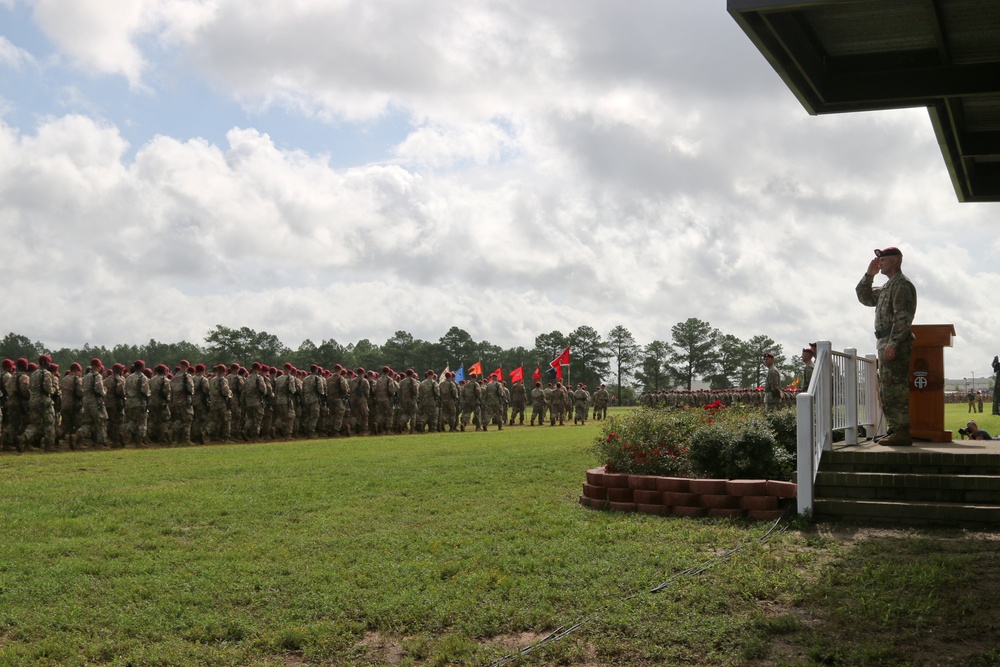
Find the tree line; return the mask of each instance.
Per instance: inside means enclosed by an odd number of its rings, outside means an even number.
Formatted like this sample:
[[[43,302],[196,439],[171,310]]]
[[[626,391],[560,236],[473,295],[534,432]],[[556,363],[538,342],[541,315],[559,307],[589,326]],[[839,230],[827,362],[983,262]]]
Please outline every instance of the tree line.
[[[504,349],[485,340],[477,341],[465,330],[453,326],[435,342],[418,339],[402,329],[379,345],[366,338],[344,346],[331,338],[317,344],[307,338],[294,351],[273,335],[245,327],[235,328],[219,325],[209,331],[201,344],[186,342],[166,343],[153,340],[141,345],[118,344],[110,348],[85,344],[82,348],[53,350],[20,334],[8,333],[0,342],[0,358],[33,360],[45,352],[65,370],[72,361],[85,362],[96,356],[107,365],[115,363],[131,364],[136,358],[175,367],[181,359],[213,365],[236,362],[249,367],[254,360],[278,367],[287,361],[302,369],[314,363],[330,369],[336,362],[346,367],[382,368],[385,364],[397,370],[412,368],[420,373],[428,369],[440,371],[447,365],[453,370],[481,361],[487,373],[499,367],[506,373],[522,365],[529,379],[537,366],[545,373],[551,362],[569,345],[572,354],[567,380],[586,383],[591,389],[604,383],[627,403],[638,390],[691,389],[695,381],[708,382],[713,389],[759,386],[764,376],[762,358],[765,351],[774,352],[777,366],[788,383],[800,373],[802,364],[797,353],[786,359],[779,344],[765,335],[757,335],[745,340],[723,333],[695,317],[672,326],[669,340],[656,340],[641,346],[625,326],[614,326],[604,337],[593,327],[581,326],[566,334],[557,330],[537,335],[531,348],[521,346]]]

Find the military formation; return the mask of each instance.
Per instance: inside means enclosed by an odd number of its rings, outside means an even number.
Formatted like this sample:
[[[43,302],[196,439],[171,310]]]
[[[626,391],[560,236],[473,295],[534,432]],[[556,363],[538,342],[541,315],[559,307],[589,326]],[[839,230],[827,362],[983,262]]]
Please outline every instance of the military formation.
[[[111,448],[262,441],[447,431],[484,430],[524,424],[528,406],[532,410],[528,425],[585,424],[592,404],[594,420],[606,418],[610,397],[604,385],[592,395],[582,382],[574,389],[557,382],[544,387],[537,381],[529,394],[522,380],[511,384],[496,377],[473,377],[456,382],[454,373],[426,371],[422,380],[412,368],[400,373],[386,366],[380,371],[311,365],[307,372],[286,362],[281,369],[256,362],[248,369],[236,363],[211,368],[183,360],[172,371],[163,363],[150,368],[141,359],[128,366],[117,363],[108,368],[96,357],[85,367],[74,361],[64,373],[46,353],[36,363],[23,359],[2,361],[0,441],[3,449],[55,451],[61,449]]]
[[[746,389],[732,388],[716,390],[665,390],[644,392],[640,397],[639,402],[641,406],[670,408],[693,407],[700,408],[718,401],[722,405],[728,406],[745,405],[763,409],[767,406],[765,392],[761,389],[752,388]],[[795,406],[798,391],[785,388],[778,391],[769,409],[779,409]]]

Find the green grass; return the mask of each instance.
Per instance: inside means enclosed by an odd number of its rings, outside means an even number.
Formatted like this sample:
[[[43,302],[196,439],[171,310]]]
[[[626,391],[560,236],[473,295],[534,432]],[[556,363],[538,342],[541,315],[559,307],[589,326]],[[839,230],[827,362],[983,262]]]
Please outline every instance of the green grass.
[[[996,559],[994,542],[963,533],[919,531],[880,539],[838,540],[819,527],[804,525],[759,543],[770,524],[615,514],[581,508],[577,502],[586,469],[597,464],[588,452],[597,427],[507,428],[501,432],[405,436],[270,444],[0,456],[0,497],[3,501],[0,549],[0,665],[485,665],[557,628],[584,619],[580,630],[525,657],[526,664],[603,665],[834,663],[856,658],[887,664],[910,664],[876,650],[903,641],[920,644],[927,631],[958,620],[970,638],[997,617],[979,598]],[[747,548],[696,577],[682,577],[657,595],[647,589],[738,544]],[[908,610],[920,611],[920,624],[897,627],[893,620]],[[854,645],[846,629],[865,627],[864,644]],[[912,567],[887,567],[903,557]],[[942,552],[939,538],[955,544]]]
[[[992,415],[992,400],[984,404],[984,413],[969,413],[967,403],[945,405],[945,430],[952,430],[955,441],[961,437],[958,432],[958,428],[965,428],[966,423],[971,419],[976,421],[977,425],[994,436],[1000,435],[1000,416]]]

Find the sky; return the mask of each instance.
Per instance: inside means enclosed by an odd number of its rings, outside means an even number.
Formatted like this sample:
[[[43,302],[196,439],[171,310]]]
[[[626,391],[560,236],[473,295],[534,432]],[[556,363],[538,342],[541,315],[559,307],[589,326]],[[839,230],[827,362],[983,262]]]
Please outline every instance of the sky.
[[[904,272],[918,288],[917,323],[954,323],[958,337],[945,355],[947,377],[985,376],[999,347],[1000,310],[994,307],[1000,251],[1000,204],[959,204],[925,109],[812,117],[805,111],[726,11],[724,0],[512,0],[508,1],[392,0],[0,0],[0,224],[5,270],[0,326],[53,348],[185,341],[200,343],[217,324],[269,332],[294,349],[304,340],[382,343],[399,329],[434,342],[454,325],[501,347],[532,346],[537,334],[589,325],[604,335],[620,323],[642,344],[670,338],[670,327],[693,316],[742,339],[765,333],[792,355],[811,340],[873,353],[873,310],[858,304],[854,290],[876,248],[901,247]]]

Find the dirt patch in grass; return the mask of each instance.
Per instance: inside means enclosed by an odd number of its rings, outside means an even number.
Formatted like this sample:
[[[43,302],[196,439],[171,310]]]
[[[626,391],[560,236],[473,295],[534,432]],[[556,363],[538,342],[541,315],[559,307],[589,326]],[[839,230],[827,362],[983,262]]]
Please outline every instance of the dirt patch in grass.
[[[404,638],[392,636],[377,632],[371,631],[366,633],[359,643],[360,647],[364,648],[368,656],[379,663],[394,665],[400,663],[407,653],[402,645]]]

